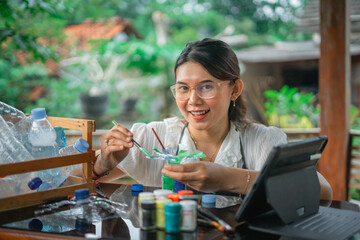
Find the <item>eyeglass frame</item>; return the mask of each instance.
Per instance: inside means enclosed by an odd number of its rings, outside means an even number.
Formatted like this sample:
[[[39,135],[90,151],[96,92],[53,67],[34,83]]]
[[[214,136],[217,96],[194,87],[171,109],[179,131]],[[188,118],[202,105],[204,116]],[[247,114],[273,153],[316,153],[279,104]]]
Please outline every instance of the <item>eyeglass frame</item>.
[[[230,82],[231,84],[231,81],[225,80],[226,81],[217,82],[217,83],[210,80],[208,82],[216,84],[215,92],[214,96],[210,97],[201,97],[197,91],[196,90],[197,87],[202,84],[207,83],[207,82],[202,82],[193,87],[188,86],[188,85],[181,83],[181,84],[185,85],[190,88],[189,89],[188,97],[185,99],[180,100],[176,98],[174,91],[175,91],[176,93],[175,88],[178,83],[176,83],[170,87],[170,89],[174,97],[177,101],[185,101],[189,99],[191,95],[191,91],[194,90],[199,98],[204,99],[211,99],[215,97],[217,93],[217,89],[220,88],[223,83]]]

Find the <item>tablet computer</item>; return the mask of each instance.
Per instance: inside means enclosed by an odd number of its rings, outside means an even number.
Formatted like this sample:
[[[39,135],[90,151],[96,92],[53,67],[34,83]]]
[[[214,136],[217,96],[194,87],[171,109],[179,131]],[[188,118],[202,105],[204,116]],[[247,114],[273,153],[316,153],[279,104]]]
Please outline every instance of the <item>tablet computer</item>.
[[[271,150],[265,163],[262,169],[258,174],[237,212],[235,218],[239,222],[249,220],[274,209],[280,211],[284,212],[282,220],[284,223],[288,223],[299,217],[305,217],[318,211],[320,196],[320,186],[316,172],[316,165],[319,158],[327,143],[327,136],[320,136],[286,144],[276,146]],[[298,206],[309,205],[302,210]],[[295,208],[295,210],[290,212],[287,210]],[[303,188],[299,190],[293,189],[298,187]],[[307,196],[304,198],[304,191]]]

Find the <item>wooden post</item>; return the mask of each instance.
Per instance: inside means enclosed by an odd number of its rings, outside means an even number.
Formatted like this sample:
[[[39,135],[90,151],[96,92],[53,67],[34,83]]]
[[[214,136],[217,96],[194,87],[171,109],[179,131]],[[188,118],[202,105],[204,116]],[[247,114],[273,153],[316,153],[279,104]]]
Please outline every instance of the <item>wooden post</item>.
[[[320,22],[321,42],[319,72],[319,86],[321,110],[321,117],[320,121],[321,135],[327,135],[329,139],[327,146],[319,163],[319,172],[323,174],[333,188],[333,196],[334,200],[345,200],[347,197],[346,172],[347,172],[346,165],[349,135],[350,82],[349,27],[349,8],[350,0],[321,0],[320,9]]]

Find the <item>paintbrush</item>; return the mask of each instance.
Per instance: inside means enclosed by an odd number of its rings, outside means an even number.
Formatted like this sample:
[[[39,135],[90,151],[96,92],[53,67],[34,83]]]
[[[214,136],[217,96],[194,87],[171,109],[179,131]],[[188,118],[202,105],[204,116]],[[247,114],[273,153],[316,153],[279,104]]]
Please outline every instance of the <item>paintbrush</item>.
[[[198,223],[210,226],[210,227],[214,227],[218,230],[222,232],[224,232],[226,230],[224,226],[217,222],[199,213],[198,212],[198,217],[199,217],[203,218],[201,219],[198,218],[197,221]]]
[[[132,138],[131,140],[137,148],[143,152],[146,156],[151,157],[151,155],[143,148],[142,148],[140,144]],[[119,124],[114,120],[112,120],[112,122],[114,125],[115,126]]]
[[[154,129],[153,127],[152,130],[160,144],[163,150],[164,148],[165,150],[165,148],[157,134]]]
[[[205,208],[198,205],[197,209],[200,214],[206,216],[206,217],[211,219],[211,220],[215,221],[224,227],[226,231],[231,231],[233,230],[231,226],[223,220],[218,217],[213,213],[209,210]]]

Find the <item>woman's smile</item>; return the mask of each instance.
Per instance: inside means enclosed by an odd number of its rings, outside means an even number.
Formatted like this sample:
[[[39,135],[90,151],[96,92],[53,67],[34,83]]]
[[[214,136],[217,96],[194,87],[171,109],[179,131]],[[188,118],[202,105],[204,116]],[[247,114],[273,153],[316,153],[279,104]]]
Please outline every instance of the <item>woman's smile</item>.
[[[210,109],[206,110],[190,111],[189,112],[194,120],[201,120],[205,118],[210,111]]]

